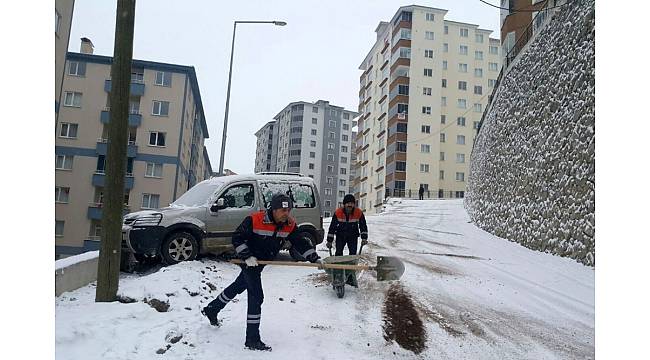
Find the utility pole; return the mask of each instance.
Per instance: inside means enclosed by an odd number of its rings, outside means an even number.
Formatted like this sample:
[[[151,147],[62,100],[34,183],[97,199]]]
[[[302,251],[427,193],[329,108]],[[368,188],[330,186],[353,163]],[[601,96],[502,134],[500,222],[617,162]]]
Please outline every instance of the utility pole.
[[[128,111],[130,91],[135,9],[135,0],[117,0],[114,54],[111,69],[110,116],[106,164],[105,201],[102,217],[102,236],[101,240],[97,275],[96,302],[110,302],[115,301],[117,294],[119,279],[121,248],[121,230],[124,205],[124,187],[126,171],[128,120]]]

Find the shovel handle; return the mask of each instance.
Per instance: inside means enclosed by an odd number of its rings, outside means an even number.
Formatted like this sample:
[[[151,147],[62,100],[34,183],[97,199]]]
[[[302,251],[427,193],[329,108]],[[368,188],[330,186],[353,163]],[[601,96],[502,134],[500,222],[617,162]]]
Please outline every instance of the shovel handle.
[[[331,264],[325,263],[321,264],[301,262],[282,261],[278,261],[258,260],[258,264],[269,265],[292,266],[323,268],[335,269],[354,270],[371,270],[375,268],[368,265],[359,265],[337,264]],[[234,264],[244,264],[245,262],[240,259],[233,259],[229,261]]]

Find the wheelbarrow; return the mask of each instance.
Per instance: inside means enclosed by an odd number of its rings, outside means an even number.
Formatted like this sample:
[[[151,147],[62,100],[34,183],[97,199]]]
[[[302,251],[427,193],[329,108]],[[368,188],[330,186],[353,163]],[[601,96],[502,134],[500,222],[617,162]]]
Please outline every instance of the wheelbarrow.
[[[343,298],[345,293],[345,285],[347,284],[358,288],[357,273],[356,269],[351,269],[325,268],[334,289],[338,297],[339,298]],[[330,256],[322,260],[326,264],[356,265],[358,265],[359,259],[359,255],[348,255],[344,256]]]

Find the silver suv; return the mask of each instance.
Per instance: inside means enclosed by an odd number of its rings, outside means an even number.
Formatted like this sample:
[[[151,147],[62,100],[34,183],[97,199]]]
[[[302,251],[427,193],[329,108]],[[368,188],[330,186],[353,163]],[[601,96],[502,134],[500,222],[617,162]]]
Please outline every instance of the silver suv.
[[[236,175],[210,178],[194,186],[166,208],[129,213],[124,218],[122,229],[122,252],[129,251],[140,261],[150,257],[160,256],[165,263],[174,264],[183,261],[194,260],[199,253],[220,253],[232,251],[231,237],[244,218],[254,212],[266,209],[273,195],[277,193],[284,193],[290,196],[295,204],[291,214],[295,219],[302,236],[306,238],[315,246],[324,240],[323,220],[318,191],[312,178],[297,174],[283,174],[263,173],[252,175]],[[292,256],[298,260],[302,260],[299,254],[290,249],[290,243],[286,242],[285,249],[289,249]]]

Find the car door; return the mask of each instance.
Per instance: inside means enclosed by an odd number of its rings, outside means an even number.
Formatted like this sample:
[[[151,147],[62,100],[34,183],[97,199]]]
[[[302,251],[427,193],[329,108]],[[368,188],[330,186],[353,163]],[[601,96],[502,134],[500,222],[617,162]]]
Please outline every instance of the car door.
[[[232,236],[236,228],[240,225],[244,218],[254,212],[257,207],[255,182],[244,182],[232,184],[225,188],[217,197],[213,206],[218,203],[219,199],[223,199],[223,206],[214,208],[209,210],[209,215],[206,223],[207,227],[207,233],[204,241],[204,245],[208,251],[222,251],[230,248]]]

